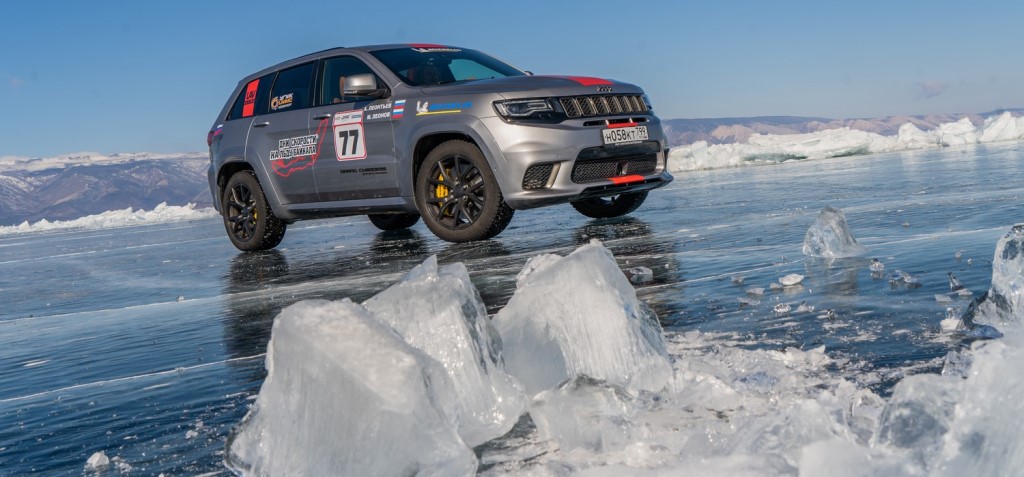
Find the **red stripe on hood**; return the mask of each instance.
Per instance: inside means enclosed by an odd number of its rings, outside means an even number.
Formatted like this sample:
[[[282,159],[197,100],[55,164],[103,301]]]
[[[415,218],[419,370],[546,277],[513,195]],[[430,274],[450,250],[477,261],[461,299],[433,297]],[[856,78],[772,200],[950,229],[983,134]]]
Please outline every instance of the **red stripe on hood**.
[[[611,85],[614,84],[610,81],[605,79],[593,77],[579,76],[553,76],[553,77],[565,79],[572,81],[584,86],[592,86]]]

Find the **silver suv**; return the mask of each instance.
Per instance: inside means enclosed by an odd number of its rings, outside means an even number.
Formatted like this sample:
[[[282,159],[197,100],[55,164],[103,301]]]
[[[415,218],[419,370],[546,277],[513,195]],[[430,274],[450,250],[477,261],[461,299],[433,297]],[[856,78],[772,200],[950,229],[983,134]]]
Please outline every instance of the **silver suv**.
[[[229,238],[240,251],[271,249],[281,242],[288,223],[304,219],[366,214],[375,226],[385,231],[410,227],[422,217],[428,228],[440,238],[456,243],[496,237],[509,223],[515,210],[568,202],[587,217],[602,218],[624,215],[640,206],[649,191],[673,180],[665,170],[668,146],[658,118],[654,115],[648,98],[638,86],[592,77],[532,75],[475,50],[432,44],[403,44],[330,49],[284,62],[242,79],[207,135],[211,161],[207,176],[216,208],[222,213]]]

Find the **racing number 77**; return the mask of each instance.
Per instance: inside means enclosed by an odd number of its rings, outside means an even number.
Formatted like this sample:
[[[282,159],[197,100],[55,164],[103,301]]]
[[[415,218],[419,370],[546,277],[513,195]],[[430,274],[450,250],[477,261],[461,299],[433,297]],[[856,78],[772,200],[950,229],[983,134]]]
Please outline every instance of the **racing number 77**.
[[[357,151],[359,143],[359,133],[358,129],[353,129],[349,130],[339,130],[337,140],[342,141],[339,149],[340,155],[347,156],[349,155],[354,156],[358,154]],[[347,154],[344,152],[348,147],[350,136],[352,139],[352,149],[351,153]]]

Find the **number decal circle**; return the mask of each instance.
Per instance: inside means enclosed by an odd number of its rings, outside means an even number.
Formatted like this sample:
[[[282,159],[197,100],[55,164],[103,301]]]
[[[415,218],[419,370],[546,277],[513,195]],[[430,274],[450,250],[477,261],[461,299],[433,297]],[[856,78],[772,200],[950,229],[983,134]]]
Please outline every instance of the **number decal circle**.
[[[333,118],[333,127],[336,156],[339,161],[362,159],[366,157],[365,141],[363,123],[363,110],[356,110],[336,113]]]

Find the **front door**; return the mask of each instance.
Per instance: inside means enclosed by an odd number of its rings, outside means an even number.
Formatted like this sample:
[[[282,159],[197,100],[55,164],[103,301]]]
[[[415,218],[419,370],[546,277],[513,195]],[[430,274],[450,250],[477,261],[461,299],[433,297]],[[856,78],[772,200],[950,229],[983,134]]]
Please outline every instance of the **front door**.
[[[275,193],[283,204],[315,202],[317,198],[313,166],[317,160],[325,137],[309,130],[309,118],[312,101],[313,81],[316,63],[311,62],[280,71],[273,85],[268,103],[263,111],[253,120],[249,135],[250,151],[255,151],[268,172],[271,183],[267,194]]]
[[[326,202],[382,198],[398,196],[397,169],[391,115],[395,105],[391,98],[380,99],[366,96],[344,95],[344,81],[347,76],[359,74],[377,74],[359,59],[351,56],[340,56],[322,60],[319,105],[311,111],[311,127],[324,134],[326,138],[323,144],[324,153],[314,166],[319,200]],[[378,84],[383,84],[378,76]]]

